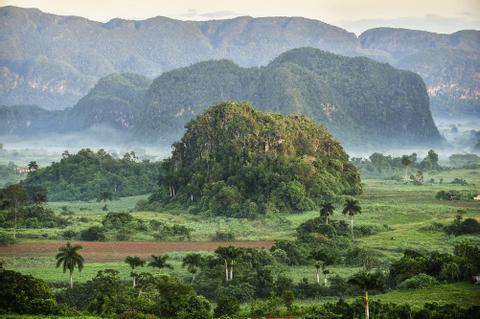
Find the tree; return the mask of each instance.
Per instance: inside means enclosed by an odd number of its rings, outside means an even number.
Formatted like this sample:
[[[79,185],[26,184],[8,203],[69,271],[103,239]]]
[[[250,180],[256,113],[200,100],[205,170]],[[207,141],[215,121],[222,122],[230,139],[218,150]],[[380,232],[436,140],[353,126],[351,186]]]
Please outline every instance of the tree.
[[[229,247],[218,247],[215,251],[219,258],[224,260],[226,280],[227,282],[232,280],[233,278],[233,270],[234,264],[236,259],[240,256],[241,252],[237,247],[231,246],[227,246]]]
[[[403,155],[401,159],[401,162],[402,164],[405,168],[405,175],[404,179],[407,180],[408,180],[408,168],[412,163],[411,157],[407,155]]]
[[[16,185],[11,185],[2,190],[0,194],[0,208],[3,207],[10,209],[13,215],[13,221],[14,219],[13,228],[13,239],[16,239],[16,232],[18,219],[20,218],[21,209],[28,200],[28,195],[25,189],[19,184],[14,184]]]
[[[153,260],[148,263],[148,266],[160,269],[166,268],[171,269],[173,269],[173,267],[165,261],[170,257],[167,255],[162,255],[154,256],[156,255],[151,255],[151,256]]]
[[[36,161],[30,161],[28,165],[28,168],[30,172],[38,170],[39,167]]]
[[[107,200],[112,201],[113,198],[111,193],[109,192],[102,192],[98,195],[97,200],[97,202],[102,202],[103,200],[104,205],[103,210],[107,210],[107,203],[106,205]]]
[[[79,272],[83,269],[84,263],[84,258],[77,252],[84,247],[78,245],[72,246],[68,241],[66,245],[59,248],[59,252],[56,256],[57,263],[56,265],[57,269],[60,265],[63,265],[63,270],[64,274],[68,269],[70,276],[70,288],[73,289],[73,272],[76,266]]]
[[[364,292],[365,319],[369,319],[369,309],[368,290],[381,288],[383,287],[383,283],[380,273],[375,273],[361,272],[354,275],[349,279],[349,283],[356,285],[361,288]]]
[[[319,272],[321,268],[324,276],[324,286],[326,287],[328,284],[328,274],[331,272],[327,268],[327,266],[332,264],[335,262],[336,256],[333,252],[333,250],[325,248],[321,248],[313,251],[309,257],[315,260],[316,276],[317,284],[321,285],[320,284],[320,276]]]
[[[195,276],[198,270],[202,264],[202,258],[200,254],[199,254],[192,253],[187,255],[183,258],[182,267],[187,267],[187,269],[192,275],[192,282],[196,281],[195,280]]]
[[[335,208],[332,203],[328,202],[324,203],[323,203],[320,210],[320,217],[321,217],[325,220],[325,224],[328,225],[329,219],[330,216],[333,215]]]
[[[354,236],[354,228],[353,230],[354,224],[354,216],[361,213],[361,208],[359,205],[357,200],[353,199],[346,199],[346,201],[344,205],[344,208],[342,212],[344,215],[348,215],[350,218],[350,225],[352,239]]]
[[[145,263],[145,261],[140,259],[140,257],[136,256],[127,256],[125,260],[125,261],[132,269],[131,276],[133,279],[133,288],[135,288],[136,284],[136,279],[137,275],[134,271],[136,267],[143,267]]]

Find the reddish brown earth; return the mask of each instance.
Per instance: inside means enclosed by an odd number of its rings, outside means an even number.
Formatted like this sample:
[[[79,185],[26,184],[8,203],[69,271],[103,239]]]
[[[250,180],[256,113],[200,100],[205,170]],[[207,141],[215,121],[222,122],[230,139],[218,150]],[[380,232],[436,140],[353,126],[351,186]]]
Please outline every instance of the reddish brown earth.
[[[72,242],[72,244],[80,245],[84,248],[80,252],[87,262],[123,261],[126,256],[137,256],[145,258],[153,254],[159,254],[175,252],[194,251],[212,251],[221,246],[236,246],[246,248],[271,248],[273,241],[240,241],[236,242]],[[40,242],[38,243],[21,243],[9,246],[0,246],[0,257],[24,256],[28,257],[35,256],[47,256],[56,254],[59,247],[65,244],[65,242]]]

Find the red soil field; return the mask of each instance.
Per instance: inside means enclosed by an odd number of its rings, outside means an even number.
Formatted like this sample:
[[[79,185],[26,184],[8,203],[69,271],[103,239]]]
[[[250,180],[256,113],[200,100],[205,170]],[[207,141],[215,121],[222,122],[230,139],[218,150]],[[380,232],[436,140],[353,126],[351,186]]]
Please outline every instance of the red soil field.
[[[269,248],[273,245],[273,241],[238,241],[236,242],[72,242],[72,244],[77,244],[83,246],[81,253],[87,262],[96,262],[123,261],[126,256],[138,256],[144,258],[150,257],[150,255],[176,252],[195,251],[212,251],[221,246],[236,246],[246,248]],[[21,257],[48,256],[56,254],[59,247],[65,244],[65,242],[60,242],[21,243],[9,246],[0,246],[0,257],[10,257],[17,256]]]

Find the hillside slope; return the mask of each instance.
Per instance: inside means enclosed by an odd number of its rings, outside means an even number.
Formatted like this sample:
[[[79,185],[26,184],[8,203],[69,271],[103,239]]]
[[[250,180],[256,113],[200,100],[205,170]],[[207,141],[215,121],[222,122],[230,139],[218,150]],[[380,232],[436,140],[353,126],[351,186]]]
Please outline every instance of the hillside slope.
[[[316,207],[325,200],[330,200],[342,194],[356,195],[362,192],[360,177],[353,165],[348,162],[348,156],[338,142],[323,128],[304,116],[293,115],[287,117],[282,115],[257,111],[248,103],[238,102],[224,102],[210,108],[190,122],[185,133],[179,142],[173,144],[172,157],[165,161],[159,181],[160,189],[150,197],[150,203],[173,207],[189,207],[199,211],[209,211],[213,214],[237,217],[252,217],[258,214],[265,214],[279,212],[301,212]]]
[[[19,104],[36,104],[48,109],[64,108],[75,104],[95,83],[98,79],[111,73],[136,73],[151,77],[157,76],[163,72],[204,60],[227,58],[243,66],[255,66],[265,64],[284,51],[301,46],[311,46],[346,54],[356,51],[358,41],[355,35],[337,27],[315,20],[281,17],[263,18],[240,17],[233,19],[209,21],[183,21],[162,17],[136,21],[117,19],[104,23],[95,22],[84,18],[49,14],[36,9],[26,9],[8,6],[0,8],[0,48],[0,94],[0,104],[8,105]]]
[[[422,31],[387,28],[378,28],[364,32],[359,38],[363,48],[385,52],[388,54],[387,59],[391,64],[402,69],[410,70],[421,75],[427,85],[434,115],[440,117],[480,117],[480,31],[470,30],[461,31],[451,34],[439,34]]]
[[[349,58],[309,48],[301,48],[288,51],[281,55],[265,67],[244,69],[229,61],[208,61],[165,73],[155,79],[146,94],[145,107],[139,118],[136,129],[137,133],[145,137],[154,139],[160,137],[159,132],[169,132],[172,139],[177,138],[182,134],[184,125],[208,106],[223,100],[247,100],[261,110],[278,112],[284,114],[299,113],[310,117],[324,125],[338,138],[343,142],[351,145],[360,142],[364,145],[386,143],[420,145],[439,142],[441,138],[433,122],[429,108],[428,96],[422,79],[414,73],[397,70],[387,64],[378,63],[366,58]]]

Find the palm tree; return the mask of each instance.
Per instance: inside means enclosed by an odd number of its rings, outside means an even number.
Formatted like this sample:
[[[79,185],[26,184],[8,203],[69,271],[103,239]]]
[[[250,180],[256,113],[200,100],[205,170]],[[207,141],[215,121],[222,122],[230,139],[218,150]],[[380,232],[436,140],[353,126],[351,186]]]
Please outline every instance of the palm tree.
[[[352,239],[354,236],[353,228],[354,226],[354,216],[361,213],[361,208],[359,205],[357,200],[353,199],[346,199],[342,213],[345,215],[349,215],[350,217],[350,226]]]
[[[383,285],[381,278],[379,274],[365,272],[361,272],[354,275],[350,278],[348,282],[358,286],[364,291],[365,319],[369,319],[369,311],[368,294],[368,290],[377,288],[381,288]]]
[[[59,248],[59,252],[56,256],[57,263],[56,265],[57,269],[63,263],[63,270],[64,274],[69,269],[70,277],[70,288],[73,289],[73,272],[76,266],[78,268],[79,272],[83,269],[84,259],[78,252],[83,247],[79,245],[72,246],[68,241],[66,245]]]
[[[133,279],[133,288],[135,288],[136,284],[136,278],[137,274],[134,271],[136,267],[143,267],[145,263],[145,261],[140,259],[140,257],[136,256],[127,256],[125,260],[125,261],[132,269],[131,275]]]
[[[335,208],[332,203],[328,202],[321,204],[320,215],[325,221],[325,224],[328,225],[329,219],[330,216],[333,215]]]
[[[173,268],[170,264],[166,263],[166,260],[170,257],[167,255],[162,255],[154,256],[156,255],[151,255],[151,256],[153,260],[148,263],[148,266],[160,269],[166,268],[170,269],[174,269]]]
[[[192,253],[187,255],[183,258],[182,267],[187,267],[187,269],[192,275],[192,282],[196,281],[195,280],[195,276],[198,270],[202,264],[202,258],[200,254],[196,254]]]
[[[233,280],[233,267],[236,259],[240,256],[241,252],[241,250],[237,247],[231,246],[227,246],[229,247],[218,247],[215,251],[215,253],[220,257],[218,258],[224,259],[226,280],[227,282]]]

